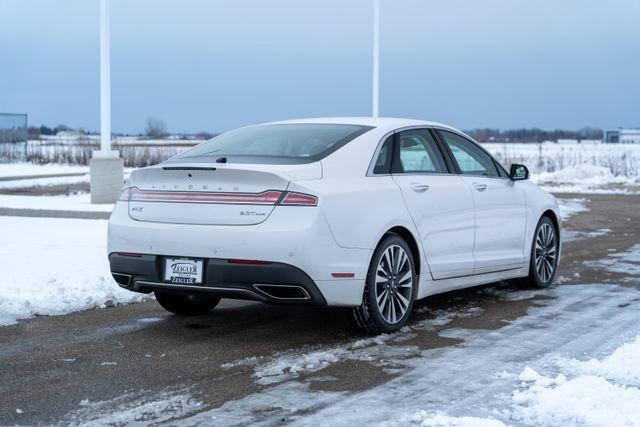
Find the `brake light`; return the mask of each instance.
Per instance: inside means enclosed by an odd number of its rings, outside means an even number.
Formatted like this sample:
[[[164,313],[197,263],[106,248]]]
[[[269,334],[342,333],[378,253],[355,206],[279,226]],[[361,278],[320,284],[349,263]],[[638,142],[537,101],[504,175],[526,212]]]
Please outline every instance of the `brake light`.
[[[260,193],[218,192],[201,192],[179,191],[143,191],[136,187],[130,188],[130,201],[169,202],[196,203],[230,204],[269,205],[275,205],[282,195],[282,191],[271,190]]]
[[[122,189],[118,198],[118,201],[124,201],[128,202],[130,199],[130,187],[126,187]]]
[[[291,192],[287,192],[284,197],[280,204],[282,205],[297,206],[317,206],[318,202],[318,198],[312,195],[301,193]]]
[[[168,191],[154,190],[147,191],[139,189],[138,187],[127,187],[122,189],[118,200],[130,202],[167,202],[190,203],[231,204],[256,205],[276,205],[278,204],[286,206],[317,206],[319,200],[316,196],[308,194],[293,192],[284,192],[276,190],[269,190],[259,193],[221,192]]]

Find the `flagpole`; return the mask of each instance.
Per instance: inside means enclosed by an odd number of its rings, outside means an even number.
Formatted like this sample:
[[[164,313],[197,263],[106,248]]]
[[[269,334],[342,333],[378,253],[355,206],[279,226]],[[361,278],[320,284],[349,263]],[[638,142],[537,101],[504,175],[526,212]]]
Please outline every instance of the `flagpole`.
[[[101,139],[100,147],[103,154],[111,150],[111,99],[110,76],[110,36],[108,0],[100,0],[100,117]]]
[[[379,60],[380,40],[379,36],[380,12],[380,0],[373,0],[373,48],[372,79],[372,117],[378,117],[379,113]]]
[[[100,0],[100,105],[100,150],[93,151],[90,163],[90,191],[91,203],[114,203],[118,198],[124,179],[123,160],[119,155],[119,151],[111,149],[111,90],[110,67],[110,35],[109,0]]]

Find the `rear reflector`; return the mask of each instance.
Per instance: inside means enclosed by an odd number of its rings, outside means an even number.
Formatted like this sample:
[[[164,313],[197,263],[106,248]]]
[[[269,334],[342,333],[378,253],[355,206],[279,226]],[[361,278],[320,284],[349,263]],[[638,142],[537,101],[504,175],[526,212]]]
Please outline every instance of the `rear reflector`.
[[[337,278],[352,278],[356,275],[353,273],[332,273],[332,277]]]
[[[315,196],[307,194],[292,192],[287,192],[284,198],[281,203],[281,205],[311,206],[317,206],[318,198]]]
[[[144,191],[135,187],[130,188],[130,201],[169,202],[194,203],[234,204],[271,205],[275,205],[282,195],[282,191],[271,190],[260,193],[235,193],[213,192],[180,192],[158,191]]]
[[[235,264],[256,265],[265,265],[270,264],[272,263],[268,261],[256,260],[236,259],[228,259],[228,263]]]

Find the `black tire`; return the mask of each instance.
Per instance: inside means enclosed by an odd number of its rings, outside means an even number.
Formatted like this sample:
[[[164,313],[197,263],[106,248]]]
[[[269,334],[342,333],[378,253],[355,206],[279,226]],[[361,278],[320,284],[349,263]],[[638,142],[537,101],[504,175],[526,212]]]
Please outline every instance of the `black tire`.
[[[417,289],[417,281],[414,257],[408,245],[402,237],[394,234],[390,234],[383,238],[374,252],[370,264],[367,275],[362,304],[352,310],[353,321],[358,328],[367,333],[375,334],[396,332],[405,325],[411,313]],[[411,279],[410,286],[406,286],[406,280],[401,282],[399,271],[395,273],[392,280],[376,283],[378,269],[383,257],[389,248],[395,251],[395,247],[400,247],[406,255]],[[404,299],[408,300],[404,313],[393,323],[384,318],[392,316],[385,309],[391,310],[393,304],[393,315],[396,316],[396,307],[402,308],[404,304],[397,295],[401,295]],[[383,292],[387,291],[387,296],[392,295],[389,302],[380,309],[377,299],[377,292]],[[404,277],[409,273],[402,263],[401,267]],[[410,290],[410,294],[407,298],[407,290]]]
[[[157,302],[166,310],[177,315],[188,316],[195,316],[207,314],[213,310],[220,301],[220,297],[210,297],[206,298],[198,297],[197,298],[189,295],[179,294],[162,291],[156,291],[154,292]]]
[[[531,252],[529,270],[529,275],[517,281],[518,285],[523,288],[534,289],[544,289],[549,287],[552,283],[557,270],[559,250],[559,235],[554,223],[548,216],[542,216],[539,221],[536,227],[531,247]],[[551,230],[553,234],[552,236],[553,242],[549,244],[544,244],[545,248],[537,249],[535,244],[540,243],[539,238],[542,228],[547,226],[547,230]],[[543,256],[542,262],[547,263],[548,268],[546,272],[540,273],[538,266],[538,254]],[[550,257],[551,253],[553,256],[552,260]]]

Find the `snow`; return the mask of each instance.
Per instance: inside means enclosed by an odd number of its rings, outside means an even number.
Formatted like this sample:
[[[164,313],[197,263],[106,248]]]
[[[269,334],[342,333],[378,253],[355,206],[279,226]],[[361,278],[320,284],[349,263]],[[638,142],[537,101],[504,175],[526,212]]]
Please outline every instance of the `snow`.
[[[42,178],[16,179],[14,180],[0,181],[0,189],[15,189],[24,188],[41,187],[89,183],[90,178],[88,174],[87,175],[73,176],[66,176]]]
[[[432,413],[422,410],[421,410],[409,416],[405,417],[400,421],[418,425],[425,427],[503,427],[506,425],[500,421],[493,419],[482,418],[465,416],[461,417],[453,417],[443,412],[439,411]]]
[[[530,169],[532,181],[541,184],[544,189],[558,193],[609,194],[622,194],[637,193],[637,188],[640,184],[640,144],[566,144],[545,143],[539,144],[490,143],[482,145],[494,155],[501,164],[507,167],[514,163],[524,164]]]
[[[285,420],[293,425],[314,425],[329,424],[339,426],[372,424],[381,425],[574,425],[578,424],[615,425],[600,422],[599,414],[608,407],[619,412],[609,420],[634,425],[640,401],[631,382],[636,379],[622,369],[640,369],[635,345],[615,351],[624,342],[631,342],[640,332],[637,314],[640,309],[640,290],[627,286],[590,284],[561,286],[543,291],[546,298],[535,300],[527,314],[504,323],[502,327],[494,330],[447,328],[446,314],[442,312],[444,325],[434,329],[440,336],[460,340],[460,344],[425,350],[413,349],[407,354],[401,350],[407,347],[401,338],[415,334],[418,321],[399,333],[381,337],[381,342],[368,341],[363,345],[350,344],[294,354],[276,354],[272,359],[252,360],[254,372],[266,372],[268,367],[286,367],[300,366],[306,370],[305,361],[314,360],[311,370],[319,376],[284,375],[274,382],[265,384],[262,377],[254,375],[256,382],[266,386],[261,391],[182,420],[187,425],[205,425],[214,421],[222,423],[233,421],[240,424],[259,421],[270,424]],[[363,392],[345,394],[318,390],[312,386],[322,375],[321,365],[330,366],[332,358],[319,355],[334,354],[339,361],[349,359],[362,348],[367,349],[365,361],[384,368],[394,367],[395,378]],[[399,363],[389,363],[395,352],[405,358]],[[588,360],[601,354],[612,354],[600,359],[597,364]],[[617,376],[626,377],[625,383],[613,382]],[[474,312],[464,306],[460,313]]]
[[[0,216],[0,268],[3,272],[3,279],[0,285],[0,325],[14,324],[17,320],[39,315],[60,315],[75,311],[141,301],[144,295],[126,291],[118,287],[110,275],[106,249],[107,221],[103,220],[16,217]]]
[[[583,198],[575,198],[571,199],[559,198],[557,199],[559,206],[561,219],[564,221],[579,213],[586,212],[590,210],[586,206],[587,200]]]
[[[149,420],[153,420],[154,424],[181,417],[194,411],[202,406],[202,402],[195,399],[186,391],[166,392],[155,396],[144,393],[128,393],[113,400],[94,402],[84,399],[78,403],[79,409],[65,416],[61,425],[91,426],[100,425],[104,426],[109,425],[119,426],[130,425],[145,425]]]
[[[585,265],[592,268],[603,269],[611,272],[638,276],[640,273],[640,244],[636,244],[626,251],[608,254],[607,258],[596,260],[589,260],[584,262]]]
[[[90,194],[74,194],[72,195],[46,196],[3,195],[0,195],[0,206],[4,208],[67,211],[102,212],[112,212],[114,204],[91,204],[90,198]]]
[[[633,341],[624,344],[603,360],[593,359],[583,362],[574,359],[564,362],[560,361],[556,364],[568,366],[575,376],[569,380],[563,373],[558,374],[555,379],[541,375],[528,366],[520,375],[519,379],[530,384],[525,384],[524,389],[513,391],[512,398],[514,407],[511,419],[528,424],[558,425],[632,426],[640,424],[640,389],[632,385],[640,385],[640,336]]]
[[[0,177],[36,176],[41,175],[57,174],[80,173],[89,173],[89,166],[63,164],[51,163],[42,165],[30,163],[0,163]]]

